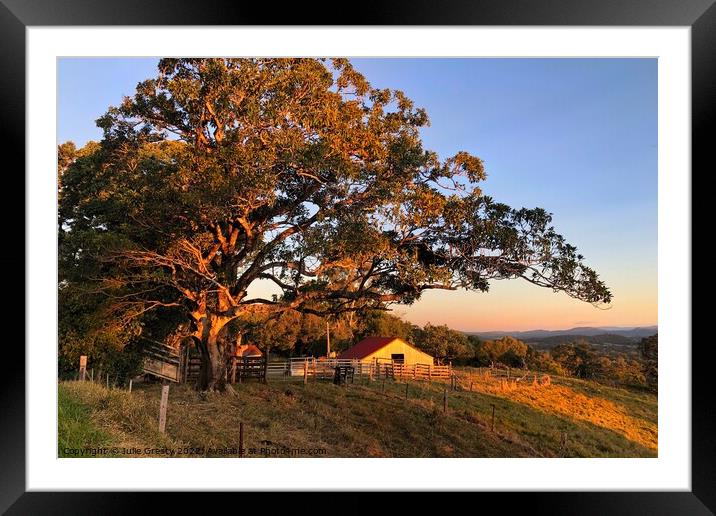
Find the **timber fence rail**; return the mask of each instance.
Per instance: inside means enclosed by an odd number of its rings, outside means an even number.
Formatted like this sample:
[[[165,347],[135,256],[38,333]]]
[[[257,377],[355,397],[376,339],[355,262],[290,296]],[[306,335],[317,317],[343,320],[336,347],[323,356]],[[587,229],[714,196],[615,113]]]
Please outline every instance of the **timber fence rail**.
[[[350,359],[319,359],[312,357],[296,357],[288,359],[277,359],[269,360],[266,367],[267,381],[275,380],[284,381],[309,379],[333,379],[337,367],[352,367],[355,379],[375,379],[386,378],[408,380],[445,380],[451,378],[452,370],[450,365],[442,366],[427,364],[405,364],[388,361],[375,361],[367,362]]]
[[[416,364],[406,364],[388,359],[365,361],[350,359],[303,357],[280,358],[250,357],[232,357],[227,360],[227,380],[231,383],[239,383],[245,380],[256,379],[263,381],[288,381],[333,380],[337,367],[352,367],[353,378],[373,380],[383,378],[405,381],[448,381],[454,376],[452,365]],[[198,379],[201,368],[200,357],[176,352],[169,348],[151,347],[145,354],[144,371],[167,380],[184,382]]]
[[[184,358],[178,351],[169,346],[149,341],[150,343],[144,346],[142,352],[144,356],[142,368],[144,372],[158,377],[164,380],[168,380],[174,382],[180,382],[182,379],[182,374]]]

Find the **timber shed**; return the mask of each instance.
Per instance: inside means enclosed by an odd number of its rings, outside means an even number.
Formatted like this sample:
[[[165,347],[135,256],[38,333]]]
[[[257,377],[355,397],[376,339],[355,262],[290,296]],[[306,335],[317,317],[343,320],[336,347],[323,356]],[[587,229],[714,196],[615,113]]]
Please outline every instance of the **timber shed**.
[[[349,359],[358,360],[362,362],[371,362],[376,359],[381,360],[391,360],[408,365],[415,364],[423,364],[432,365],[434,361],[432,356],[414,347],[400,338],[394,337],[370,337],[359,342],[352,347],[344,351],[339,355],[338,359]]]

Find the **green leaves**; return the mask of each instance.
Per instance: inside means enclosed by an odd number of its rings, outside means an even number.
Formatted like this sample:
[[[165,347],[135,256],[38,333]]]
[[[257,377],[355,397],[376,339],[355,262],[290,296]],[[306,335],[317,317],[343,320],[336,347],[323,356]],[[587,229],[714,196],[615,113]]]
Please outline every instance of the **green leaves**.
[[[452,329],[445,325],[433,325],[429,323],[422,328],[416,328],[413,332],[413,338],[417,346],[426,352],[440,360],[451,360],[459,358],[465,358],[469,355],[470,347],[467,336],[461,332]]]

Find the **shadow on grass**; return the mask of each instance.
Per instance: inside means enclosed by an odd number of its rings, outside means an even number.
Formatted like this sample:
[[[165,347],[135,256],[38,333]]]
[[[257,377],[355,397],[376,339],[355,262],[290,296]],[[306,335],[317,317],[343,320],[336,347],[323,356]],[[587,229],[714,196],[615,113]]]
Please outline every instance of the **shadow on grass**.
[[[132,393],[116,390],[103,392],[101,387],[77,385],[73,382],[59,386],[69,391],[62,403],[60,428],[64,443],[106,445],[105,426],[112,438],[149,446],[193,447],[201,451],[195,456],[224,457],[237,455],[224,450],[239,446],[239,424],[244,422],[244,447],[252,452],[245,457],[630,457],[655,456],[656,451],[648,449],[611,430],[583,421],[547,412],[501,397],[479,392],[448,391],[448,412],[443,412],[444,384],[412,382],[408,385],[408,400],[405,399],[405,384],[386,381],[384,393],[382,380],[339,386],[326,382],[261,384],[252,382],[234,386],[236,395],[197,392],[187,385],[173,385],[170,390],[166,435],[160,436],[156,430],[160,385],[137,385]],[[495,432],[491,431],[491,411],[495,404]],[[90,412],[102,428],[88,424]]]
[[[594,457],[656,457],[657,451],[629,438],[621,432],[581,419],[550,411],[546,411],[508,398],[481,392],[457,391],[450,391],[448,386],[439,384],[418,384],[410,383],[409,388],[409,397],[414,400],[430,400],[441,407],[446,386],[450,413],[481,425],[485,428],[492,428],[492,405],[495,405],[495,429],[498,434],[503,434],[506,438],[528,444],[541,456]],[[386,389],[387,395],[400,398],[405,385],[389,382]]]

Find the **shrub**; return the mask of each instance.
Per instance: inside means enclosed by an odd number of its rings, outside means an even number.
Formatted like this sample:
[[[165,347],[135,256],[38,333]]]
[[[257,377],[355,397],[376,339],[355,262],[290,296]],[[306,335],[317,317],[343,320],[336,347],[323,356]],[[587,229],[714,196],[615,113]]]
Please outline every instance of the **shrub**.
[[[140,346],[132,343],[120,349],[114,343],[106,341],[100,333],[82,337],[74,331],[69,331],[59,336],[58,376],[62,379],[71,379],[76,378],[79,367],[79,359],[81,355],[86,355],[88,359],[87,369],[93,369],[98,373],[109,374],[112,382],[119,384],[125,383],[131,378],[141,373],[143,357]]]

